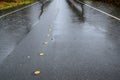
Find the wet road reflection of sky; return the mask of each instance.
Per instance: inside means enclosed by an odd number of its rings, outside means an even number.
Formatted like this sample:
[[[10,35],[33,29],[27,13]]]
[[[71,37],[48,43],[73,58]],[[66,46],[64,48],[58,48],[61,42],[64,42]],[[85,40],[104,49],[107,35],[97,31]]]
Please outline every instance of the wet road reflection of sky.
[[[120,78],[120,57],[120,51],[119,32],[119,27],[120,23],[116,20],[111,18],[104,14],[94,10],[86,6],[82,5],[83,11],[73,8],[73,4],[72,6],[65,1],[67,0],[53,0],[53,2],[49,5],[48,6],[41,18],[39,22],[29,33],[20,43],[12,53],[4,60],[2,65],[0,65],[0,77],[4,80],[36,80],[40,79],[41,80],[49,80],[47,79],[54,80],[100,80],[119,80]],[[32,19],[37,21],[38,17],[34,14],[36,14],[39,16],[37,13],[33,14],[31,11],[28,18],[32,24]],[[40,76],[36,76],[32,75],[33,71],[37,70],[36,69],[40,70],[41,72]],[[44,52],[44,56],[40,57],[40,52]],[[32,18],[32,14],[33,15],[37,18]],[[34,7],[38,10],[40,9],[38,8]],[[49,34],[49,37],[46,36]],[[47,46],[45,45],[43,44],[47,44]],[[5,76],[7,75],[8,77]]]
[[[39,16],[41,9],[40,11],[41,4],[39,3],[33,6],[28,8],[21,11],[19,11],[13,14],[7,16],[0,19],[0,62],[8,55],[12,52],[10,51],[13,51],[16,46],[17,45],[18,45],[21,40],[31,31],[31,28],[33,28],[35,23],[38,21],[39,21]]]

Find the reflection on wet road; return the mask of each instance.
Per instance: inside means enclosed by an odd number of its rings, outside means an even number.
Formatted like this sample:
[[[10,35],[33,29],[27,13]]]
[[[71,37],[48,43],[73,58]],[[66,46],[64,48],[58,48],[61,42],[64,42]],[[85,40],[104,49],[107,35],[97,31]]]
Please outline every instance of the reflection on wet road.
[[[26,9],[24,9],[8,16],[4,17],[0,19],[0,62],[8,55],[9,55],[23,38],[30,32],[32,27],[34,27],[35,23],[39,21],[39,17],[41,10],[41,4],[39,3],[35,5]]]
[[[37,79],[44,80],[98,80],[120,80],[120,46],[120,36],[119,38],[120,32],[120,22],[104,14],[94,10],[84,5],[76,4],[77,8],[72,4],[69,2],[65,0],[53,0],[46,8],[39,21],[33,28],[25,38],[21,41],[19,43],[7,58],[6,57],[0,66],[0,79],[3,80],[39,80]],[[27,25],[31,22],[30,26],[38,19],[39,15],[39,13],[34,12],[33,14],[32,9],[36,11],[38,7],[34,6],[30,8],[30,12],[28,8],[21,12],[27,11],[28,17],[24,19],[29,18],[28,23],[21,23]],[[5,39],[8,40],[10,46],[14,41],[15,43],[13,36],[10,36],[6,33],[10,30],[12,29],[8,29],[5,33],[3,30],[4,34],[1,35],[9,36],[7,39],[3,37],[2,39],[0,37],[0,40]],[[35,74],[39,74],[37,76],[33,75]],[[23,29],[22,31],[26,30],[27,29]],[[35,15],[34,17],[32,16]]]

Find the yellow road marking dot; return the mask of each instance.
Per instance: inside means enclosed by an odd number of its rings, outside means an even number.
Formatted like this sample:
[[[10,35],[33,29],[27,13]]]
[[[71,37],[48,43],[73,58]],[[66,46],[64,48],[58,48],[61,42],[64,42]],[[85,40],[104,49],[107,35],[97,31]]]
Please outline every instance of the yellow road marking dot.
[[[41,51],[40,56],[43,56],[45,54],[42,52]]]
[[[42,43],[46,45],[49,43],[47,42]]]
[[[34,71],[35,76],[36,75],[39,75],[41,73],[39,72],[41,71],[38,70]]]

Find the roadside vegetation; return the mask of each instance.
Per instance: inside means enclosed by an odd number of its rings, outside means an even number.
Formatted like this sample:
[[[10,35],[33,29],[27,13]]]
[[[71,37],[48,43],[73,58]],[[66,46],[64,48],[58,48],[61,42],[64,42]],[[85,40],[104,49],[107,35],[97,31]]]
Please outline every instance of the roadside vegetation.
[[[34,2],[36,0],[0,0],[0,10],[6,9],[17,6],[25,4],[28,4]]]
[[[114,5],[120,7],[120,0],[91,0],[94,1],[100,1],[106,3],[110,3],[108,4]]]

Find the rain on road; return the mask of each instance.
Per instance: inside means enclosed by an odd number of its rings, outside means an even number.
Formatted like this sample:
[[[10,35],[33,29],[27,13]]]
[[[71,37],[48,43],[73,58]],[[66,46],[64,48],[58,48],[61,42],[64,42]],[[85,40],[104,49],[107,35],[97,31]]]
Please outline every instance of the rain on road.
[[[45,7],[42,14],[39,19],[40,11],[40,5],[39,3],[23,10],[10,15],[0,19],[1,24],[0,37],[0,80],[49,80],[103,80],[120,80],[120,43],[120,36],[119,38],[120,30],[120,23],[119,21],[99,12],[84,5],[80,5],[80,10],[76,9],[73,5],[65,0],[54,0]]]

